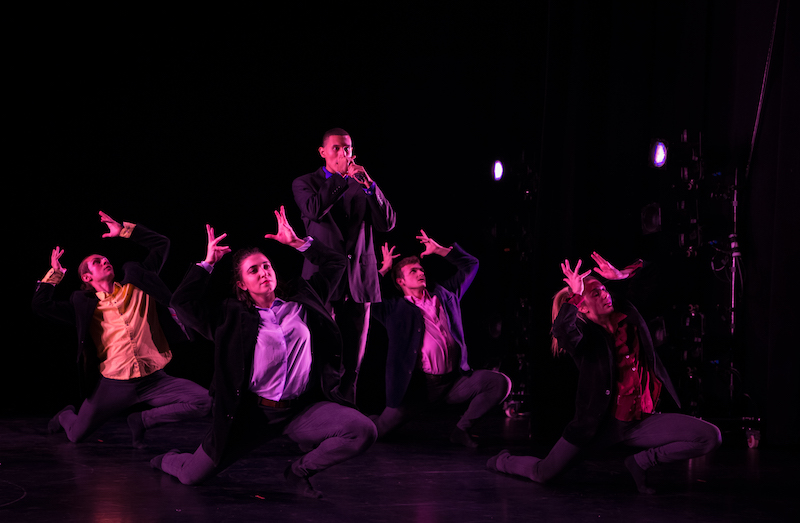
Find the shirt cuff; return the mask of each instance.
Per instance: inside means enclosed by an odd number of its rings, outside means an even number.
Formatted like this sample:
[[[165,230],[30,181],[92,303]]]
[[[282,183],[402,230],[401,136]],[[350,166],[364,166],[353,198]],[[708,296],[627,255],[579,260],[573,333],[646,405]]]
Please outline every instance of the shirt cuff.
[[[369,188],[365,188],[363,189],[366,194],[368,195],[372,195],[375,193],[376,185],[374,181],[373,181]]]
[[[61,272],[51,268],[46,274],[40,281],[43,283],[48,283],[54,285],[56,285],[61,282],[66,272],[66,269],[62,269]]]
[[[578,307],[583,303],[584,299],[585,298],[581,295],[579,294],[575,294],[568,300],[568,304],[569,303],[577,307]]]
[[[137,225],[129,222],[123,222],[123,227],[121,231],[119,236],[123,238],[130,238],[131,235],[136,226]]]
[[[206,261],[203,261],[197,264],[197,265],[205,269],[209,274],[212,273],[213,269],[214,266]]]
[[[309,236],[308,236],[304,238],[304,244],[296,249],[300,252],[304,252],[309,249],[311,245],[313,242],[313,237]]]

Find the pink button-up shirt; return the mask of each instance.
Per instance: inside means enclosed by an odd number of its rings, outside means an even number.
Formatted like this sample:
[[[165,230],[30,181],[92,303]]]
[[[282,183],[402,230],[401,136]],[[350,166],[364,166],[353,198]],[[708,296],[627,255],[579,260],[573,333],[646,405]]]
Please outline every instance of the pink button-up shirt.
[[[458,352],[459,348],[452,336],[449,326],[449,321],[446,310],[441,304],[437,296],[431,296],[426,290],[421,300],[411,296],[404,296],[408,301],[416,306],[421,310],[425,325],[425,329],[419,364],[422,371],[428,374],[442,375],[453,371],[455,367],[453,362],[455,358],[459,356]]]

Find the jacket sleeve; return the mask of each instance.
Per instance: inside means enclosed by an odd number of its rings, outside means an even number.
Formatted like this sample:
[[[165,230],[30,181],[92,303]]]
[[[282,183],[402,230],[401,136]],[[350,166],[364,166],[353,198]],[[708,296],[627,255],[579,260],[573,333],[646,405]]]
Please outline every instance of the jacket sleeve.
[[[213,340],[214,327],[213,322],[214,315],[217,311],[216,304],[212,303],[210,289],[211,276],[204,268],[194,264],[188,271],[183,280],[173,294],[170,304],[182,322],[209,340]]]
[[[465,251],[455,242],[451,251],[444,258],[456,267],[458,272],[439,285],[456,294],[457,298],[460,300],[473,281],[477,273],[479,266],[479,260]]]
[[[340,199],[347,189],[347,179],[340,176],[331,176],[322,182],[319,188],[314,187],[311,177],[317,174],[313,173],[310,175],[302,176],[294,180],[292,184],[292,192],[303,217],[312,221],[318,222],[328,213],[336,201]]]
[[[596,343],[589,343],[584,330],[589,327],[578,316],[578,309],[574,304],[567,302],[562,305],[553,326],[553,334],[559,342],[559,346],[570,354],[578,370],[578,381],[575,399],[575,416],[564,429],[563,436],[569,443],[580,447],[587,445],[595,436],[602,421],[606,417],[612,391],[610,362],[605,344],[600,340]]]
[[[597,345],[588,348],[573,359],[578,369],[578,380],[575,398],[575,414],[573,418],[563,431],[563,437],[569,442],[579,447],[587,446],[595,436],[602,422],[608,415],[608,411],[614,392],[611,387],[608,367],[610,363],[607,355],[603,354],[606,350],[605,346]]]
[[[34,292],[32,303],[32,309],[39,316],[65,324],[74,326],[76,323],[74,306],[71,301],[57,301],[54,299],[55,285],[49,283],[39,282]]]
[[[552,335],[557,339],[559,346],[574,357],[576,353],[578,345],[583,337],[582,321],[578,316],[578,308],[572,303],[566,302],[561,307],[552,327]]]
[[[390,203],[376,183],[373,195],[367,195],[367,201],[370,212],[373,229],[378,232],[389,232],[396,226],[396,215]]]
[[[130,236],[130,239],[148,250],[148,254],[142,264],[143,268],[156,274],[160,273],[167,258],[170,246],[170,242],[168,238],[141,225],[137,224]]]

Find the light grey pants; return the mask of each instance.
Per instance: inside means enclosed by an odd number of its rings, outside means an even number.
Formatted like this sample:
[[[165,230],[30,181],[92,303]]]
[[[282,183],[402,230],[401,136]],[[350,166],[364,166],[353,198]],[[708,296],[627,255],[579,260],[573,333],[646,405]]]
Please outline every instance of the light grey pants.
[[[684,460],[704,455],[718,448],[721,442],[721,433],[715,425],[687,415],[670,413],[652,415],[641,421],[624,422],[611,419],[602,426],[599,433],[586,449],[587,451],[598,450],[620,443],[625,445],[645,449],[633,455],[637,464],[644,470],[661,463]],[[526,477],[534,481],[542,483],[549,481],[563,471],[582,453],[582,449],[560,438],[545,458],[504,454],[498,456],[496,466],[498,471]]]
[[[58,418],[70,441],[79,442],[88,436],[111,417],[141,402],[154,408],[142,412],[142,420],[146,429],[162,424],[205,416],[211,408],[211,399],[207,390],[190,380],[168,376],[162,369],[145,377],[128,380],[114,380],[102,377],[95,391],[82,404],[77,413],[66,410],[60,413]]]
[[[332,402],[318,402],[297,412],[290,409],[259,408],[271,430],[258,439],[263,442],[283,434],[299,444],[301,450],[309,451],[290,466],[297,476],[308,477],[337,464],[362,454],[373,444],[376,438],[375,424],[358,411]],[[183,484],[192,485],[197,484],[219,473],[253,448],[254,444],[248,444],[237,448],[227,449],[219,465],[215,465],[201,444],[194,453],[168,453],[163,456],[160,467],[163,471],[178,478]],[[252,438],[245,437],[234,440],[254,442]]]
[[[398,408],[387,407],[375,421],[378,432],[378,437],[382,437],[408,420],[421,410],[437,403],[454,404],[469,403],[465,412],[458,422],[457,427],[466,431],[478,420],[507,397],[511,389],[511,380],[502,373],[489,370],[477,370],[468,376],[462,376],[456,372],[441,377],[428,375],[416,371],[402,404]]]

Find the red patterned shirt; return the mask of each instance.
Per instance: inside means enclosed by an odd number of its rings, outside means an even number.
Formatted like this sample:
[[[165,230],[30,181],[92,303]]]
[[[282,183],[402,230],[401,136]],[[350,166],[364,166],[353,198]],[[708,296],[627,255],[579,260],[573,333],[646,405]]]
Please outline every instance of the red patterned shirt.
[[[615,347],[615,355],[617,371],[617,393],[615,413],[615,418],[624,421],[638,420],[655,412],[655,407],[659,397],[662,384],[640,358],[638,328],[626,321],[627,316],[622,313],[615,312],[612,317],[615,328],[613,335]]]

